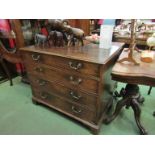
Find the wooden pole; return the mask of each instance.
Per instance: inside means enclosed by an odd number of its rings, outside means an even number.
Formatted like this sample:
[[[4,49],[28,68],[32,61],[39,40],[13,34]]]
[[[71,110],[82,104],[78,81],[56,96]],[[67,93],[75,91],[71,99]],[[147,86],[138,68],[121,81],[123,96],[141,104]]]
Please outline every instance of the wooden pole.
[[[21,27],[21,23],[20,20],[16,19],[12,19],[11,21],[11,25],[14,32],[15,32],[16,38],[16,44],[17,52],[19,49],[20,48],[25,46],[23,34]]]
[[[128,51],[129,49],[128,57],[126,58],[124,58],[118,61],[119,62],[121,63],[125,61],[134,63],[135,65],[139,65],[138,61],[137,63],[136,61],[133,57],[133,53],[136,47],[136,19],[131,19],[131,38],[130,42],[131,40],[130,45]]]

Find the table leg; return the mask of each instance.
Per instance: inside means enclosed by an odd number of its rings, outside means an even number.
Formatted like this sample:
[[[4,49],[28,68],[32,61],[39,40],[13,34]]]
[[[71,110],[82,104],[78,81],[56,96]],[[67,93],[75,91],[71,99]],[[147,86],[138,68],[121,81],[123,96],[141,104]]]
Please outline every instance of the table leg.
[[[10,82],[10,86],[14,85],[13,84],[11,76],[9,71],[3,60],[3,58],[0,58],[0,62],[4,70],[7,75]]]
[[[134,98],[133,100],[132,98],[131,105],[132,109],[133,109],[136,122],[141,134],[146,135],[147,133],[147,132],[141,124],[140,119],[141,111],[138,101]]]
[[[113,116],[108,117],[105,121],[106,125],[107,124],[111,122],[116,118],[123,107],[126,106],[126,108],[132,107],[132,109],[133,109],[136,122],[141,134],[147,134],[146,130],[144,128],[141,124],[140,119],[141,112],[140,105],[141,104],[144,102],[144,98],[140,95],[139,91],[139,87],[136,85],[131,84],[127,84],[125,88],[126,89],[122,88],[123,89],[119,92],[121,93],[116,93],[118,97],[122,97],[122,99],[118,101],[114,112],[112,115]]]
[[[152,86],[150,86],[148,93],[148,95],[150,95],[152,88]],[[153,115],[155,118],[155,112],[154,110]]]
[[[119,101],[118,102],[116,106],[115,110],[111,117],[108,117],[105,121],[106,124],[108,124],[116,118],[120,112],[122,108],[126,105],[126,100],[128,99],[123,99]]]
[[[148,95],[150,95],[152,89],[151,85],[148,92]]]

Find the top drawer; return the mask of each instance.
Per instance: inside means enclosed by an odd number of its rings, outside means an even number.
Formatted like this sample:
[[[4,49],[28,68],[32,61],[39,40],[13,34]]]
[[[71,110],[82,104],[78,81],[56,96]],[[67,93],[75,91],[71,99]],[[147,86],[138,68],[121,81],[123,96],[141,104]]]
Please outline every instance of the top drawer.
[[[23,52],[23,58],[26,64],[27,63],[40,63],[48,65],[53,67],[66,69],[70,71],[73,71],[86,74],[95,76],[99,77],[99,66],[100,65],[91,63],[78,60],[77,60],[66,58],[55,56],[43,54],[35,53],[29,53]]]

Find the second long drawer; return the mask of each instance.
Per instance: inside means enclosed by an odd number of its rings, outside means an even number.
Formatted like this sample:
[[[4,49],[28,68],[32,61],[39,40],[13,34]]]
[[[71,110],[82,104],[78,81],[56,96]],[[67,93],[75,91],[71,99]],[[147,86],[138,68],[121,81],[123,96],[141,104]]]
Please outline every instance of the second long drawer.
[[[43,79],[47,79],[48,81],[60,83],[65,86],[69,86],[70,88],[74,87],[79,88],[88,92],[93,92],[91,93],[97,94],[98,92],[98,88],[99,82],[97,78],[95,79],[93,79],[89,77],[85,76],[81,74],[74,74],[71,72],[64,72],[63,70],[51,67],[41,64],[33,64],[33,66],[30,64],[26,64],[27,72],[28,70],[29,74],[32,74]]]

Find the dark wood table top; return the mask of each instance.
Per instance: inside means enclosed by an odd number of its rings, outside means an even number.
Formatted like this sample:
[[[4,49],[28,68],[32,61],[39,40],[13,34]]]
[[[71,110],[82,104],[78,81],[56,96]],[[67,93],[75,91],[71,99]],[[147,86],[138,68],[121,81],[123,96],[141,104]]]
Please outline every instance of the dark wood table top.
[[[113,42],[112,45],[111,49],[105,50],[107,49],[100,49],[98,44],[88,43],[90,44],[85,44],[84,46],[78,47],[59,47],[43,48],[32,46],[25,47],[20,49],[21,52],[25,51],[30,52],[34,52],[44,54],[58,56],[68,58],[85,61],[93,63],[101,64],[105,64],[106,63],[111,59],[120,53],[120,50],[123,48],[124,44],[124,43]]]
[[[117,61],[112,70],[112,79],[121,82],[123,82],[131,84],[140,84],[144,85],[155,86],[155,57],[154,60],[152,63],[146,63],[141,61],[140,58],[140,53],[139,53],[135,51],[133,54],[133,58],[134,57],[136,61],[140,62],[140,65],[137,65],[137,66],[128,62],[118,63]],[[128,52],[124,51],[123,50],[118,60],[123,58],[126,57],[127,57]]]

